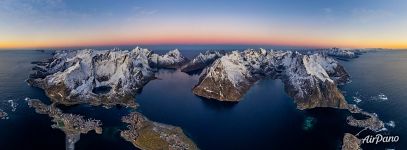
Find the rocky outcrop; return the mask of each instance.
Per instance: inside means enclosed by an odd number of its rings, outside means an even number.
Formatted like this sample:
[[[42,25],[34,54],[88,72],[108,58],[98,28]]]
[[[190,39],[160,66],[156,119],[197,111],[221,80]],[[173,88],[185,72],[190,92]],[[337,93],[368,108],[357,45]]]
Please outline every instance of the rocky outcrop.
[[[123,122],[128,124],[128,130],[121,131],[121,137],[130,142],[136,147],[140,149],[153,150],[158,149],[181,150],[193,150],[198,149],[196,145],[184,134],[181,128],[173,126],[163,124],[151,121],[141,114],[137,112],[131,112],[128,116],[124,116],[122,119]]]
[[[189,60],[183,56],[182,55],[178,49],[177,49],[170,51],[164,55],[152,54],[150,58],[150,64],[152,67],[161,68],[175,69],[179,68],[187,63],[188,63]]]
[[[343,96],[337,87],[337,83],[343,83],[348,81],[349,76],[343,68],[333,59],[320,54],[306,55],[295,52],[287,51],[268,51],[261,49],[258,51],[250,49],[242,52],[234,51],[218,59],[202,73],[199,83],[194,87],[193,91],[196,95],[208,98],[224,101],[238,101],[245,93],[249,89],[253,83],[260,79],[267,77],[280,78],[284,83],[286,92],[294,99],[299,109],[304,109],[320,107],[346,108],[347,104]]]
[[[358,127],[371,130],[372,131],[378,132],[383,130],[384,128],[385,130],[385,124],[378,118],[377,114],[373,113],[369,113],[364,111],[355,105],[348,105],[348,110],[353,114],[360,114],[366,117],[367,118],[361,119],[356,119],[352,116],[348,116],[347,119],[348,126],[349,125],[354,127]]]
[[[0,110],[0,119],[7,119],[8,118],[8,114],[1,109]]]
[[[357,127],[366,128],[370,130],[378,132],[384,128],[384,123],[380,120],[379,120],[377,116],[373,115],[369,115],[367,119],[355,119],[354,117],[350,116],[347,117],[347,123],[351,126]]]
[[[344,137],[343,138],[342,150],[361,150],[360,144],[361,146],[361,140],[359,139],[355,136],[349,133],[345,133]]]
[[[33,68],[34,72],[27,81],[31,85],[44,89],[47,95],[52,101],[67,105],[86,103],[93,105],[102,105],[108,107],[116,105],[121,105],[131,107],[137,107],[134,98],[134,94],[139,90],[147,83],[154,78],[154,67],[170,68],[183,65],[187,60],[176,50],[171,51],[164,55],[155,54],[149,50],[138,47],[130,51],[114,49],[112,50],[89,50],[89,49],[73,51],[62,51],[54,55],[51,59],[35,62],[36,66]]]
[[[199,55],[194,58],[194,59],[183,66],[182,65],[181,71],[184,72],[189,73],[198,71],[203,69],[210,65],[217,59],[223,56],[223,54],[217,51],[207,51],[203,53],[199,53]]]

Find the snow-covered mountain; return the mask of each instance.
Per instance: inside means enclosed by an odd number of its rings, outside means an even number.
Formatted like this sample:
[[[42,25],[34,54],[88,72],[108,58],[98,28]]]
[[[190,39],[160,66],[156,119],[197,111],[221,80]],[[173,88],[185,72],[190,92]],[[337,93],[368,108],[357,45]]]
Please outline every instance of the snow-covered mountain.
[[[183,64],[182,70],[193,70],[205,68],[201,75],[199,83],[192,89],[196,95],[224,101],[237,101],[244,95],[254,82],[266,77],[279,78],[285,83],[285,90],[294,100],[300,109],[319,107],[327,107],[344,108],[346,103],[336,85],[348,82],[349,76],[341,65],[333,59],[323,54],[317,53],[309,55],[290,51],[257,50],[249,49],[241,52],[235,51],[225,54],[217,52],[207,52],[200,54],[187,65],[187,60],[177,49],[162,55],[158,55],[147,49],[137,48],[130,51],[112,50],[92,50],[62,51],[55,54],[53,58],[40,62],[36,62],[35,71],[26,82],[32,85],[42,88],[53,101],[68,105],[82,103],[88,103],[95,105],[112,106],[117,104],[135,107],[134,94],[148,82],[153,79],[156,68],[180,68]]]
[[[150,65],[153,67],[162,68],[176,69],[179,68],[185,64],[188,63],[189,60],[183,56],[182,55],[178,49],[176,49],[171,51],[163,55],[153,54],[152,54],[150,59],[151,61]]]
[[[244,62],[242,56],[239,52],[235,51],[230,54],[224,56],[216,60],[201,76],[199,85],[194,88],[193,91],[196,95],[198,95],[209,98],[217,99],[223,101],[234,101],[238,99],[249,89],[251,84],[255,81],[247,67],[245,65],[245,60]]]
[[[134,99],[134,93],[141,88],[150,80],[154,79],[154,73],[151,64],[157,64],[153,67],[169,67],[176,66],[185,60],[178,50],[171,51],[163,56],[156,54],[149,50],[138,47],[130,51],[112,50],[92,50],[88,49],[75,51],[63,51],[56,53],[52,59],[40,63],[35,67],[34,72],[27,81],[31,85],[39,87],[45,90],[46,94],[54,101],[65,104],[89,103],[93,105],[97,105],[112,106],[117,104],[134,107],[136,106]]]
[[[282,74],[281,78],[284,83],[285,90],[291,98],[292,97],[297,105],[297,108],[302,109],[321,107],[346,108],[346,102],[344,97],[337,87],[337,83],[341,82],[348,79],[340,79],[336,77],[329,75],[336,75],[337,70],[343,71],[338,68],[339,65],[336,61],[331,58],[323,56],[320,54],[307,55],[303,55],[298,53],[289,53],[284,59],[283,65],[285,69]],[[342,77],[348,77],[347,75]]]
[[[223,101],[238,101],[244,95],[254,82],[265,77],[271,77],[280,78],[284,82],[286,91],[294,100],[297,104],[298,108],[302,109],[318,107],[325,107],[346,108],[346,102],[343,96],[337,88],[337,84],[347,81],[349,77],[342,67],[333,59],[320,54],[308,55],[304,55],[297,52],[285,51],[267,51],[264,49],[256,50],[250,49],[242,52],[234,51],[218,59],[201,74],[200,82],[194,87],[193,92],[197,95]]]
[[[344,49],[337,48],[333,48],[324,52],[326,53],[326,54],[330,56],[336,57],[349,58],[354,58],[358,57],[358,53],[355,52],[355,51]]]
[[[194,58],[194,59],[183,66],[182,65],[181,71],[184,72],[188,73],[201,70],[213,63],[215,60],[223,56],[223,54],[217,51],[207,51],[203,53],[199,53],[199,55]]]

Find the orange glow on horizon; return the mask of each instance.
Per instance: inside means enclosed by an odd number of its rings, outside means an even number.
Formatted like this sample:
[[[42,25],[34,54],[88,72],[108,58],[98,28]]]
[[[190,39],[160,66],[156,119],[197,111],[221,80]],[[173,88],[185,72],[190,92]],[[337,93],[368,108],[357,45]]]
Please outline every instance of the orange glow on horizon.
[[[101,46],[139,45],[184,45],[195,45],[193,44],[206,45],[226,44],[235,45],[261,45],[270,46],[274,45],[279,46],[312,47],[318,48],[319,47],[335,47],[358,48],[383,48],[400,49],[407,48],[407,42],[396,41],[394,42],[384,41],[366,40],[338,39],[334,40],[330,39],[316,39],[281,37],[280,38],[248,36],[241,37],[237,36],[233,37],[227,36],[198,36],[178,35],[176,36],[172,35],[171,37],[165,36],[158,36],[159,38],[148,36],[136,38],[127,37],[98,39],[64,39],[38,40],[32,41],[28,40],[0,41],[0,49],[25,49],[48,48],[61,48],[78,47]]]

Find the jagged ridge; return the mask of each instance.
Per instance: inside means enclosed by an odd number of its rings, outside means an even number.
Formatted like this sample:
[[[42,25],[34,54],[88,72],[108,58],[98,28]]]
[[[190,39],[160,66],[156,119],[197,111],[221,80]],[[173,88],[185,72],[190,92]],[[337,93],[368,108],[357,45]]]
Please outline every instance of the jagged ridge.
[[[197,56],[191,61],[183,66],[181,69],[182,72],[190,73],[196,71],[202,70],[203,69],[214,62],[217,59],[223,56],[223,53],[216,51],[207,51],[203,53],[199,53],[199,55]]]

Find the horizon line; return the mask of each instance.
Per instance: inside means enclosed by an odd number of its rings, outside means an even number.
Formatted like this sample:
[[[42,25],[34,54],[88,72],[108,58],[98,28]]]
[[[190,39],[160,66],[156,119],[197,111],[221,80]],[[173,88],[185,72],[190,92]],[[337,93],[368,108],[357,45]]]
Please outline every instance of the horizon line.
[[[298,45],[270,44],[248,43],[240,43],[242,44],[236,43],[158,43],[154,44],[150,43],[141,43],[139,44],[103,44],[99,45],[95,44],[85,45],[63,46],[51,46],[29,47],[21,47],[9,48],[5,47],[5,48],[0,47],[1,52],[2,51],[7,50],[36,50],[69,49],[91,49],[106,48],[113,49],[111,48],[130,47],[147,47],[154,46],[158,47],[161,46],[165,47],[172,46],[232,46],[230,47],[237,46],[244,47],[251,46],[255,46],[260,48],[269,47],[281,48],[290,49],[290,48],[295,49],[319,49],[338,48],[361,49],[375,49],[398,50],[407,50],[407,47],[403,48],[395,48],[373,47],[357,47],[335,46],[320,46],[314,45],[316,46],[307,45],[309,46],[303,45]],[[174,47],[175,50],[178,47]]]

